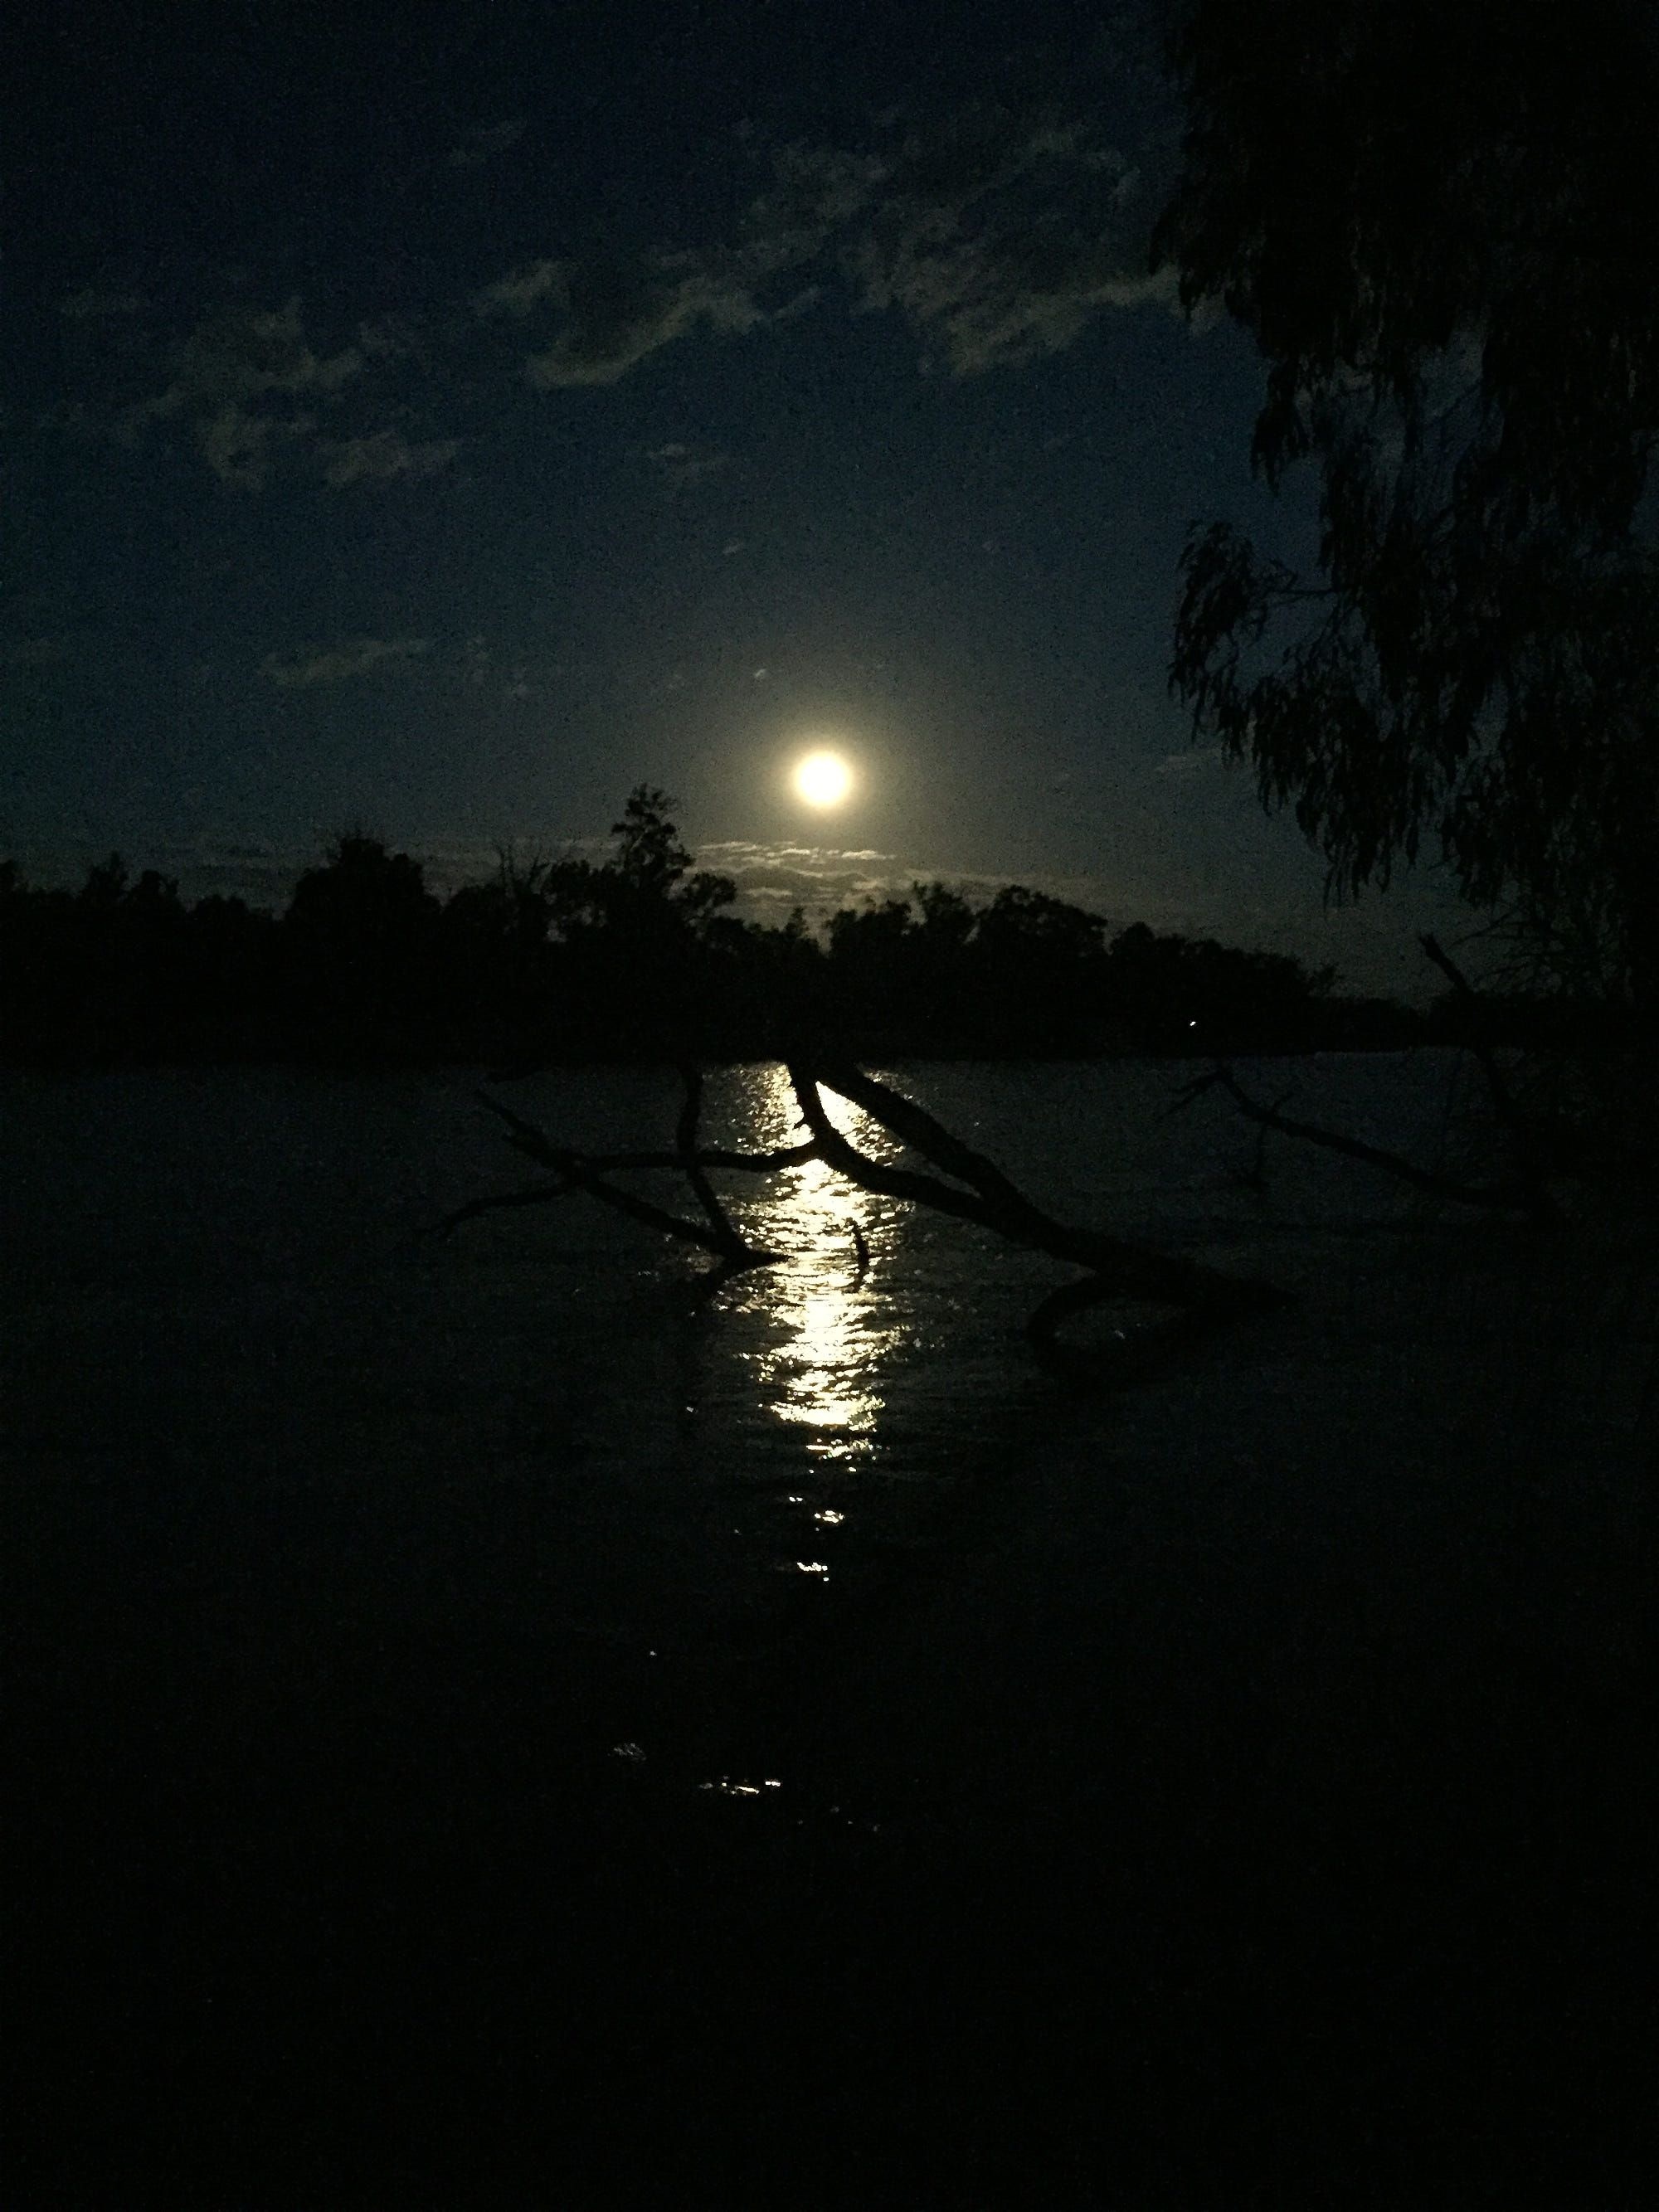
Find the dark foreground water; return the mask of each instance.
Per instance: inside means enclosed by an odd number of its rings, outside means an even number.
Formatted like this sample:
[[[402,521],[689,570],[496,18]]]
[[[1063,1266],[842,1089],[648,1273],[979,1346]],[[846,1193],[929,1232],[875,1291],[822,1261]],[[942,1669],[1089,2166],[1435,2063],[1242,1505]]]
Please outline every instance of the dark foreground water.
[[[804,1172],[744,1201],[785,1261],[699,1310],[682,1258],[578,1200],[430,1234],[449,1206],[518,1178],[463,1077],[361,1081],[253,1073],[4,1079],[0,1443],[8,1595],[15,2019],[24,2049],[5,2202],[121,2208],[613,2204],[1613,2207],[1644,2201],[1655,2061],[1648,1630],[1659,1327],[1652,1206],[1604,1198],[1564,1238],[1437,1212],[1351,1164],[1267,1144],[1213,1103],[1163,1119],[1188,1069],[914,1069],[916,1091],[1057,1209],[1300,1289],[1303,1306],[1103,1398],[1068,1395],[1028,1364],[1018,1323],[1060,1270]],[[1431,1162],[1463,1141],[1468,1070],[1429,1055],[1257,1067],[1261,1091]],[[547,1078],[509,1094],[554,1132],[597,1146],[664,1140],[673,1094],[649,1075]],[[712,1103],[719,1133],[777,1142],[788,1118],[776,1070],[738,1072]]]

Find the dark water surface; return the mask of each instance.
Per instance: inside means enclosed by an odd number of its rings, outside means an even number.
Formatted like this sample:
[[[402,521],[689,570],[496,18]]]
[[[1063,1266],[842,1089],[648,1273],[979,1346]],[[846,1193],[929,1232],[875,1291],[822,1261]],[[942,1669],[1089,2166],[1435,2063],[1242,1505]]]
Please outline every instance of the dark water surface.
[[[1256,1137],[1212,1101],[1166,1120],[1186,1068],[915,1068],[902,1079],[1058,1211],[1298,1288],[1304,1304],[1115,1395],[1077,1397],[1030,1367],[1018,1323],[1063,1270],[840,1185],[817,1167],[732,1196],[784,1261],[699,1308],[682,1257],[579,1200],[430,1233],[449,1207],[520,1178],[463,1075],[362,1080],[252,1073],[6,1079],[1,1366],[25,2121],[13,2134],[9,2203],[226,2208],[452,2204],[1500,2205],[1559,2175],[1558,2203],[1632,2205],[1654,2063],[1644,1649],[1658,1330],[1650,1218],[1631,1200],[1590,1208],[1567,1239],[1437,1212],[1352,1164]],[[1431,1162],[1468,1141],[1468,1071],[1433,1054],[1253,1069],[1261,1091]],[[600,1147],[666,1141],[672,1085],[620,1072],[543,1078],[505,1094],[558,1136]],[[789,1125],[779,1072],[752,1068],[716,1087],[709,1134],[775,1144]]]

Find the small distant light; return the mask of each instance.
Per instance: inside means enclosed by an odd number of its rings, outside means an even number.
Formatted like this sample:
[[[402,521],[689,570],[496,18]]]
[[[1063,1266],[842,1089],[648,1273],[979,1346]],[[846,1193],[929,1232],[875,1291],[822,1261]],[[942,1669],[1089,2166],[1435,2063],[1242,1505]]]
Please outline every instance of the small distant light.
[[[824,1508],[816,1512],[813,1517],[818,1522],[831,1525],[838,1525],[843,1522],[845,1516],[841,1511]]]
[[[816,1561],[804,1562],[798,1560],[795,1564],[798,1571],[805,1574],[824,1577],[829,1575],[830,1570],[827,1563]]]
[[[644,1761],[646,1754],[641,1746],[633,1741],[613,1745],[611,1755],[631,1763],[640,1763]]]
[[[1189,1020],[1187,1025],[1190,1029],[1194,1029],[1198,1025],[1195,1018]]]

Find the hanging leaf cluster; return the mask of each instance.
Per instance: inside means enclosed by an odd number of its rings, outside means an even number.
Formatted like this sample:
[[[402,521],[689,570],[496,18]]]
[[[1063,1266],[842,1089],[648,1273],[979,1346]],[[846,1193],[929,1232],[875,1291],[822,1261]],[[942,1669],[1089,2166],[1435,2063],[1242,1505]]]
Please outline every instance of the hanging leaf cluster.
[[[1317,478],[1320,532],[1316,573],[1301,576],[1223,524],[1194,529],[1183,559],[1170,676],[1199,732],[1254,764],[1265,804],[1291,806],[1342,894],[1378,883],[1436,837],[1472,899],[1516,905],[1541,939],[1572,937],[1615,988],[1659,1002],[1659,573],[1647,484],[1659,416],[1659,175],[1650,153],[1659,78],[1654,10],[1626,0],[1563,9],[1426,7],[1418,0],[1334,0],[1324,8],[1197,0],[1182,12],[1170,49],[1188,115],[1182,173],[1155,236],[1155,258],[1176,268],[1188,307],[1219,305],[1252,331],[1267,366],[1251,459],[1273,488],[1304,464]]]

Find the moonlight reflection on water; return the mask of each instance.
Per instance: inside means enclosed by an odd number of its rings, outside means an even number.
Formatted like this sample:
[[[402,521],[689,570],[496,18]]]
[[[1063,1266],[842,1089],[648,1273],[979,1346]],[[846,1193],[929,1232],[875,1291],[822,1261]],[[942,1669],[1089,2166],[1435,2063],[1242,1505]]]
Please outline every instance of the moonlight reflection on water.
[[[757,1243],[786,1255],[781,1264],[756,1273],[753,1293],[790,1335],[755,1357],[764,1401],[778,1419],[807,1431],[805,1448],[822,1466],[848,1465],[872,1455],[883,1406],[881,1373],[902,1338],[889,1309],[884,1315],[879,1280],[900,1210],[896,1203],[850,1184],[816,1159],[775,1179],[744,1212],[745,1231]],[[786,1070],[776,1065],[744,1071],[744,1091],[750,1141],[764,1147],[788,1143],[799,1134],[795,1103]],[[900,1149],[882,1128],[847,1101],[824,1094],[835,1126],[874,1158],[895,1159]],[[865,1239],[870,1265],[861,1271],[855,1229]]]

